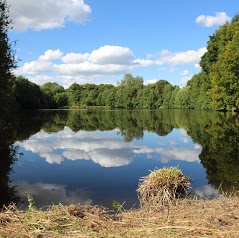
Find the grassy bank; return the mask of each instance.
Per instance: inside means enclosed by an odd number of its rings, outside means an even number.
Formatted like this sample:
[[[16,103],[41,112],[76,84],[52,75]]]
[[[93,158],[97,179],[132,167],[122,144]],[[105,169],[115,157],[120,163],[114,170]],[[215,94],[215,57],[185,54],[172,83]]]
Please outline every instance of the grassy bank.
[[[111,214],[109,210],[95,206],[67,206],[59,205],[51,207],[46,211],[31,209],[25,211],[21,211],[12,206],[9,207],[0,213],[0,237],[82,237],[133,237],[137,238],[144,237],[200,237],[204,238],[209,237],[239,237],[239,198],[226,198],[215,200],[202,200],[184,199],[178,200],[176,205],[170,205],[169,209],[147,211],[143,209],[138,209]]]

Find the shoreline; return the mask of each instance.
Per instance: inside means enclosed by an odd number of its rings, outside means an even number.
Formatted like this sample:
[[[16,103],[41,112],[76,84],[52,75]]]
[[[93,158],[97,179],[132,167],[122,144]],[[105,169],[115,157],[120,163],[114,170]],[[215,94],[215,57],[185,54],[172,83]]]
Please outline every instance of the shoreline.
[[[0,237],[82,237],[133,237],[141,238],[145,237],[149,238],[154,237],[216,237],[239,237],[239,232],[238,228],[239,222],[239,197],[230,197],[210,200],[182,199],[177,200],[176,205],[171,205],[163,209],[155,209],[148,211],[142,208],[129,210],[124,210],[116,212],[99,206],[85,206],[69,205],[71,206],[55,205],[50,207],[45,211],[39,210],[29,207],[29,209],[24,211],[19,210],[14,206],[10,206],[0,213]]]

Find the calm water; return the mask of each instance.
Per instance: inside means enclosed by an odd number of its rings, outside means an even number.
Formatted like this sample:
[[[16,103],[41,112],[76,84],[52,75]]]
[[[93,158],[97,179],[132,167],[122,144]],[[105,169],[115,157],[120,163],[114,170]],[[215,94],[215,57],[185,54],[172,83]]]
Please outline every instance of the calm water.
[[[187,110],[129,111],[107,111],[38,111],[25,113],[14,117],[14,126],[3,133],[9,133],[2,140],[8,141],[0,147],[0,154],[4,161],[0,165],[1,171],[0,192],[1,205],[13,201],[23,208],[27,206],[26,192],[31,193],[34,198],[37,207],[60,203],[65,204],[77,203],[84,204],[98,204],[111,207],[112,201],[125,202],[125,207],[129,208],[138,203],[136,191],[140,177],[147,175],[152,169],[173,166],[178,166],[187,175],[191,178],[194,191],[206,197],[218,196],[221,188],[224,192],[239,188],[239,152],[238,148],[239,138],[239,118],[223,113]],[[13,143],[9,150],[7,147]]]

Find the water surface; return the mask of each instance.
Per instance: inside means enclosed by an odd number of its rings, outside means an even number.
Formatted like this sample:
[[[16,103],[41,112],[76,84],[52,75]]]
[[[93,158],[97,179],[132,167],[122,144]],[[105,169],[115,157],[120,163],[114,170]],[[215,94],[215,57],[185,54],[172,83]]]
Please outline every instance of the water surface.
[[[64,204],[79,203],[83,205],[88,204],[98,204],[111,207],[112,201],[125,202],[125,207],[129,208],[138,203],[136,191],[140,177],[147,175],[152,169],[173,166],[177,166],[187,175],[191,178],[194,191],[201,194],[205,197],[211,197],[218,196],[221,188],[224,192],[239,188],[239,154],[238,149],[239,135],[238,118],[224,113],[189,110],[140,110],[136,111],[118,110],[96,111],[83,110],[77,111],[46,111],[25,112],[15,118],[14,143],[15,157],[9,153],[9,158],[14,157],[11,162],[4,178],[8,180],[8,185],[1,190],[8,189],[9,196],[8,200],[17,201],[19,206],[23,208],[27,206],[26,192],[31,193],[38,207],[61,203]]]

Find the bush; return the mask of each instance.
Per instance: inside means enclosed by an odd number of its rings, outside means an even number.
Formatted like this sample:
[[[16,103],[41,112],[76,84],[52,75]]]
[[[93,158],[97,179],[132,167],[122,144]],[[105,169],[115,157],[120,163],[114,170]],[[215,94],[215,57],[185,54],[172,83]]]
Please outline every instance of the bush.
[[[182,173],[182,171],[177,167],[170,167],[168,168],[157,169],[153,171],[147,176],[140,179],[139,185],[137,190],[140,203],[141,207],[161,206],[160,207],[168,206],[172,203],[175,203],[178,198],[181,198],[186,196],[190,188],[190,179]]]

